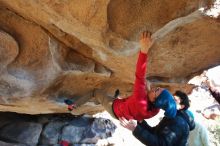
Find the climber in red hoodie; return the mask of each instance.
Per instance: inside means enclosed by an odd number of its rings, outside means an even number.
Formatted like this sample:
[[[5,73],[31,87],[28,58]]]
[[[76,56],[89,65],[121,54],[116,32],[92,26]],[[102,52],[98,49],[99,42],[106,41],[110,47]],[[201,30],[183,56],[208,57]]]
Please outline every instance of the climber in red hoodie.
[[[146,78],[145,80],[147,67],[148,52],[153,43],[153,41],[151,37],[151,33],[150,33],[146,31],[142,33],[140,41],[141,49],[139,53],[139,55],[136,66],[136,76],[132,95],[126,98],[121,99],[117,98],[116,99],[110,98],[106,95],[105,91],[99,90],[95,91],[95,96],[98,100],[113,117],[119,119],[120,117],[124,117],[127,119],[134,119],[139,121],[150,118],[156,115],[159,111],[159,109],[161,109],[165,110],[165,114],[166,116],[171,118],[175,117],[176,113],[176,106],[175,102],[171,93],[165,89],[161,88],[153,88],[149,90],[146,93]]]

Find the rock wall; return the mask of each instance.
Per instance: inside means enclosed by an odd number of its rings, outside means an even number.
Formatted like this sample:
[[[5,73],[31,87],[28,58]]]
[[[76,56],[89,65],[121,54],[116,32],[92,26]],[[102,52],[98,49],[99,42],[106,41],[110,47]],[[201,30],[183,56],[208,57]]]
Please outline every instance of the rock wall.
[[[60,113],[67,112],[66,107],[63,103],[64,99],[69,98],[75,101],[79,106],[72,114],[93,113],[103,110],[103,107],[92,98],[91,94],[95,88],[103,88],[107,86],[112,87],[107,91],[112,92],[116,89],[120,89],[122,94],[127,95],[131,93],[134,80],[135,67],[137,56],[139,49],[138,39],[141,32],[146,29],[152,32],[155,43],[149,53],[149,57],[147,77],[152,83],[152,84],[168,88],[173,92],[177,89],[183,90],[189,93],[194,86],[187,84],[188,80],[193,76],[202,72],[203,70],[220,64],[220,41],[219,37],[220,31],[220,26],[219,17],[213,17],[206,15],[206,11],[218,10],[219,6],[214,4],[219,0],[180,0],[176,1],[160,0],[149,1],[139,0],[132,1],[130,0],[85,0],[81,1],[75,0],[68,1],[52,0],[30,0],[26,1],[18,0],[0,0],[0,111],[12,111],[22,113],[36,114],[41,113]]]
[[[116,126],[113,122],[108,119],[102,118],[94,118],[87,116],[81,116],[75,117],[69,114],[63,114],[37,115],[35,116],[18,114],[14,113],[0,113],[1,116],[0,121],[0,145],[3,146],[37,146],[35,145],[42,146],[59,146],[63,141],[67,142],[72,145],[76,145],[80,146],[85,144],[93,146],[101,139],[106,139],[112,136],[115,132]]]

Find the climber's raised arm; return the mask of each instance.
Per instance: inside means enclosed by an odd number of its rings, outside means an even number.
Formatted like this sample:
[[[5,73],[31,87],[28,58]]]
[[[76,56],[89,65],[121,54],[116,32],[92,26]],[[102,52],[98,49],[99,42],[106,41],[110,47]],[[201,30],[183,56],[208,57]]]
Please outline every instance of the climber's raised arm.
[[[146,96],[145,93],[146,95],[145,89],[146,91],[146,81],[145,76],[146,78],[147,64],[148,54],[147,54],[149,50],[153,43],[153,41],[151,37],[151,33],[147,31],[145,31],[141,34],[140,39],[140,47],[141,47],[137,62],[136,66],[135,81],[133,93],[133,95],[141,98],[142,97]]]

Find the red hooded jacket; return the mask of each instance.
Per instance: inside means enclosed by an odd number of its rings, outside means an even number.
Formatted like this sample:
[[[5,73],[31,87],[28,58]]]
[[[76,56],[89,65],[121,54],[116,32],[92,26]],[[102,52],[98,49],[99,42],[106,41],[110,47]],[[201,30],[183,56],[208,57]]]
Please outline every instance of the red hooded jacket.
[[[159,109],[157,108],[150,109],[148,108],[149,104],[149,102],[147,99],[146,86],[145,75],[146,77],[147,59],[147,54],[140,52],[139,55],[136,66],[136,75],[135,82],[132,95],[124,99],[115,99],[113,102],[113,109],[114,113],[117,118],[122,117],[126,118],[127,119],[134,119],[140,121],[144,119],[148,119],[156,115],[159,111]]]

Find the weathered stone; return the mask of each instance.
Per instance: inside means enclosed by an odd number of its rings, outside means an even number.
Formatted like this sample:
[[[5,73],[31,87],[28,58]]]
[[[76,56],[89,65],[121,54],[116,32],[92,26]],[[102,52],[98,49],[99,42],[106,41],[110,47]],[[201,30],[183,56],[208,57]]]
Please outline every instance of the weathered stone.
[[[137,36],[143,29],[147,29],[153,32],[157,31],[159,29],[165,25],[165,24],[174,19],[185,16],[196,10],[201,6],[201,2],[200,0],[190,1],[191,0],[172,1],[172,2],[168,0],[160,1],[162,0],[147,1],[137,0],[133,1],[115,0],[111,0],[108,7],[108,20],[110,29],[114,32],[121,35],[122,36],[127,39],[135,38],[139,37]]]
[[[24,144],[23,144],[9,143],[1,141],[0,140],[0,145],[3,146],[28,146]]]
[[[92,122],[92,123],[90,128],[84,133],[84,136],[82,142],[87,143],[98,143],[96,142],[100,139],[105,139],[112,136],[115,131],[116,127],[109,119],[97,118]]]
[[[19,143],[31,145],[33,146],[37,144],[39,139],[42,128],[42,125],[37,123],[22,122],[19,122],[15,123],[11,123],[7,125],[6,125],[0,129],[0,137],[7,140]]]
[[[94,88],[104,88],[109,85],[112,93],[115,89],[119,89],[123,95],[127,95],[131,94],[135,76],[135,66],[137,57],[139,50],[138,37],[141,31],[146,29],[152,32],[155,43],[149,52],[147,78],[156,85],[160,85],[173,91],[180,89],[189,93],[193,87],[186,84],[191,77],[200,73],[204,70],[220,64],[219,38],[220,30],[219,16],[213,17],[203,15],[214,7],[214,0],[180,0],[176,1],[162,0],[147,1],[137,0],[133,1],[115,0],[98,0],[94,1],[88,0],[80,1],[76,0],[68,1],[48,0],[42,1],[30,0],[26,1],[10,0],[0,0],[0,44],[0,111],[7,111],[33,114],[44,113],[59,113],[68,112],[66,106],[63,102],[64,98],[73,99],[77,104],[79,108],[73,110],[72,114],[94,113],[104,109],[93,100],[91,95],[93,92]]]
[[[12,113],[0,112],[0,145],[11,146],[32,146],[36,145],[41,146],[60,146],[61,141],[65,140],[70,143],[71,146],[76,144],[81,145],[86,145],[91,146],[96,144],[99,139],[103,139],[112,137],[116,127],[114,123],[111,120],[99,117],[97,119],[88,115],[74,116],[70,114],[59,114],[31,115]]]
[[[191,78],[197,73],[202,73],[202,71],[208,68],[216,65],[216,63],[220,63],[220,50],[215,48],[219,48],[220,46],[218,34],[220,33],[220,23],[216,23],[216,20],[205,17],[201,15],[200,18],[183,26],[179,26],[165,36],[156,43],[152,49],[150,56],[152,56],[149,61],[149,69],[148,76],[163,77],[168,79],[168,81],[171,80],[179,82],[184,79],[186,80]],[[185,18],[181,18],[182,20]],[[205,36],[209,36],[208,38]],[[206,27],[211,26],[213,27]]]
[[[69,126],[64,127],[62,133],[62,140],[64,140],[68,141],[72,143],[80,143],[95,144],[100,139],[111,137],[114,132],[116,128],[116,127],[113,122],[108,119],[98,118],[97,119],[86,117],[80,117],[82,118],[77,118],[71,121]]]
[[[19,49],[18,45],[16,41],[12,36],[1,30],[0,31],[0,74],[2,70],[5,69],[6,66],[13,61],[18,54],[19,50]]]
[[[62,134],[62,140],[64,140],[68,141],[72,143],[80,143],[83,137],[83,133],[86,131],[87,127],[79,127],[71,125],[64,127]]]
[[[45,31],[35,24],[31,23],[9,11],[4,9],[0,9],[2,12],[0,15],[1,19],[8,19],[0,24],[0,27],[14,35],[17,41],[21,44],[19,54],[15,61],[11,63],[12,59],[4,63],[7,71],[0,75],[0,89],[1,103],[6,103],[10,105],[6,108],[13,108],[10,111],[35,114],[40,113],[48,113],[48,111],[59,112],[65,112],[64,105],[59,103],[55,104],[53,100],[51,102],[48,98],[49,103],[45,106],[39,105],[44,99],[38,94],[45,94],[44,98],[49,97],[54,98],[64,93],[70,95],[66,98],[69,98],[73,95],[78,94],[82,94],[94,88],[95,82],[101,82],[111,75],[110,71],[99,63],[95,62],[90,59],[79,54],[75,51],[58,42],[57,40],[48,35]],[[62,81],[67,87],[58,86],[53,86],[60,79],[68,79]],[[1,43],[5,46],[7,45],[3,40],[3,36],[7,36],[9,41],[11,37],[2,33]],[[34,100],[29,100],[29,96],[40,96]],[[38,106],[48,108],[47,112],[46,109],[35,107]],[[74,81],[75,79],[84,84],[81,85],[77,83],[78,81]],[[33,32],[35,35],[28,33],[29,31]],[[4,111],[6,107],[0,108],[0,109]],[[17,57],[14,55],[7,55],[13,57]],[[27,103],[23,108],[22,105]],[[12,42],[10,46],[14,46]],[[31,108],[27,106],[31,104]],[[9,25],[14,22],[14,25]],[[8,48],[13,52],[13,49]],[[71,90],[76,87],[78,87],[74,90]],[[18,100],[22,97],[23,100]],[[82,88],[86,86],[89,88]],[[62,69],[64,73],[61,73]],[[82,78],[78,77],[82,75]],[[71,85],[69,81],[72,81]],[[49,105],[56,105],[52,106]]]
[[[71,121],[70,124],[70,125],[63,127],[62,131],[62,135],[61,139],[64,140],[68,141],[72,143],[80,143],[83,138],[84,134],[87,130],[88,129],[90,124],[92,123],[93,119],[91,118],[83,117],[79,117],[81,118],[76,118]]]
[[[62,122],[51,122],[45,126],[41,134],[41,136],[40,143],[44,145],[48,145],[57,144],[59,143],[59,139],[61,134],[62,127],[66,124]]]

